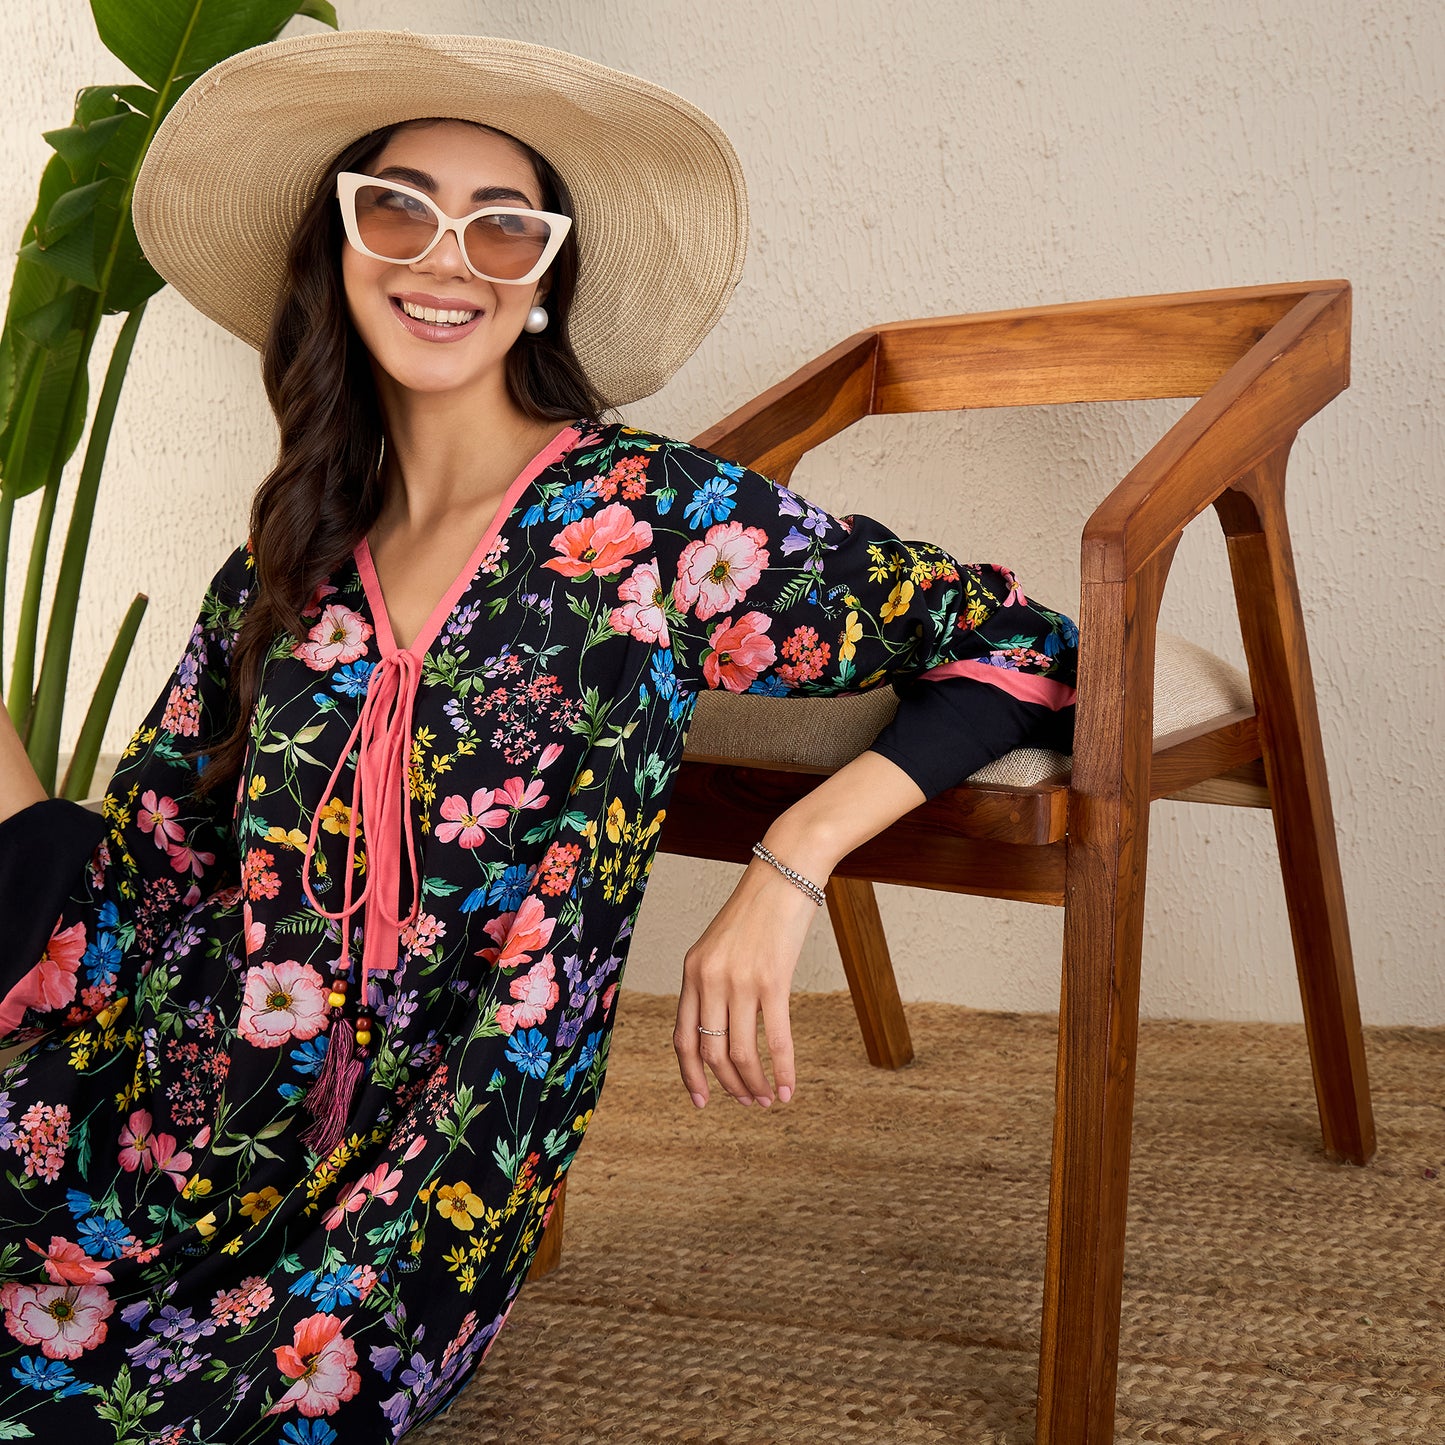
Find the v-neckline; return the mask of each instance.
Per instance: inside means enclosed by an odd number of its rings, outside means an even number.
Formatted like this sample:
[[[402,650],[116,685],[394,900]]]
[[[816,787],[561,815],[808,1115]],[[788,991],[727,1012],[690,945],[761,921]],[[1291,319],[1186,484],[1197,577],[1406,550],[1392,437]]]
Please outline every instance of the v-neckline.
[[[367,538],[364,534],[353,549],[353,556],[375,624],[377,638],[384,658],[404,650],[420,658],[426,655],[445,621],[451,614],[521,494],[537,476],[574,446],[582,434],[578,425],[573,423],[561,431],[530,460],[506,490],[489,524],[467,560],[406,650],[398,647]]]

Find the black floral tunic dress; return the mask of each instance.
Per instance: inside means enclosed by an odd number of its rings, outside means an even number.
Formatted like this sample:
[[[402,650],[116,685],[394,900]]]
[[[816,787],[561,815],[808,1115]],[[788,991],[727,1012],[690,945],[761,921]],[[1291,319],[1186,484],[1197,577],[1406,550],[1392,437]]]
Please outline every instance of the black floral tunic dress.
[[[197,797],[194,753],[225,726],[230,651],[252,588],[252,555],[241,545],[216,574],[178,667],[128,746],[98,816],[64,800],[43,800],[0,823],[0,900],[7,944],[0,976],[0,1044],[39,1040],[0,1073],[0,1439],[349,1445],[393,1440],[449,1402],[479,1364],[506,1319],[602,1089],[618,986],[693,707],[703,687],[789,698],[895,685],[948,701],[953,733],[925,750],[905,708],[878,742],[933,794],[1005,750],[1071,722],[1077,633],[1070,619],[1027,599],[1006,567],[965,564],[860,515],[836,517],[787,488],[688,444],[617,425],[580,421],[561,432],[511,485],[475,551],[409,649],[397,648],[365,541],[312,597],[306,636],[278,635],[266,664],[239,786]],[[306,1141],[322,1077],[337,1139],[319,1150]]]

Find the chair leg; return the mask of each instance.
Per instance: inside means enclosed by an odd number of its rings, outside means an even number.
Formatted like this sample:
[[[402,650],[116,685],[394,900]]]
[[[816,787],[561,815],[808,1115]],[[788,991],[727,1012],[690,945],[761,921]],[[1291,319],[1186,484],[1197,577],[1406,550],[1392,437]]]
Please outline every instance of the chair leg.
[[[1226,533],[1244,643],[1256,704],[1325,1152],[1332,1158],[1363,1165],[1374,1155],[1376,1144],[1361,1022],[1341,871],[1313,680],[1283,501],[1284,450],[1267,459],[1246,483],[1248,494],[1229,493],[1217,505]]]
[[[896,1069],[908,1064],[915,1056],[872,883],[866,880],[834,877],[825,885],[828,908],[869,1060],[875,1066]]]
[[[1172,546],[1123,583],[1086,585],[1083,602],[1079,691],[1093,706],[1081,710],[1070,799],[1056,1097],[1036,1423],[1036,1445],[1110,1445],[1113,1435],[1136,1053],[1149,817],[1155,619]]]
[[[551,1272],[560,1265],[562,1250],[563,1221],[566,1181],[565,1177],[558,1183],[555,1199],[527,1277],[528,1281],[539,1278]]]

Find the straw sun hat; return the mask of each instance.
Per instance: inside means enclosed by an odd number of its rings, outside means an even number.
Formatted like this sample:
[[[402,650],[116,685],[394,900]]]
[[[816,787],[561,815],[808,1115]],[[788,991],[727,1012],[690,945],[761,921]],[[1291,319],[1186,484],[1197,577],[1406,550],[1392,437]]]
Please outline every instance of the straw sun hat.
[[[380,30],[326,31],[253,46],[218,63],[195,79],[158,127],[136,178],[132,213],[141,248],[156,271],[200,311],[259,351],[283,283],[285,254],[294,225],[336,153],[362,135],[392,122],[434,115],[477,120],[518,137],[546,158],[566,182],[574,201],[580,275],[570,317],[570,337],[584,369],[606,401],[617,406],[654,393],[686,361],[721,314],[741,272],[746,247],[747,200],[736,152],[717,124],[687,101],[658,85],[556,49],[493,37]]]

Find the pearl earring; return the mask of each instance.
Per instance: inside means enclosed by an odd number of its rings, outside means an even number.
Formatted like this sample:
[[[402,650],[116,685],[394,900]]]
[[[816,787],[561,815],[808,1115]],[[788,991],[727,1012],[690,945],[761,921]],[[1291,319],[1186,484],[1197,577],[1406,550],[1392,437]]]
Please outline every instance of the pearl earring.
[[[524,330],[533,334],[542,332],[548,324],[549,318],[548,313],[544,307],[537,305],[530,309],[524,323]]]

